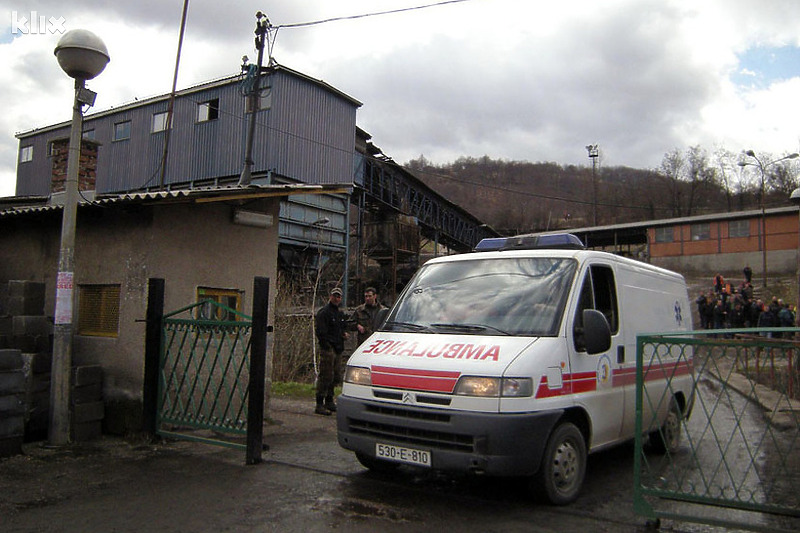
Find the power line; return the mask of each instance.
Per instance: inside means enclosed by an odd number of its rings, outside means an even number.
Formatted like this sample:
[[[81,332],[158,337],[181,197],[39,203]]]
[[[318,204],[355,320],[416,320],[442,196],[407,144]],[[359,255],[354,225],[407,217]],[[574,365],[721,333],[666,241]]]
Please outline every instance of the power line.
[[[405,8],[356,15],[336,17],[315,21],[299,23],[276,25],[275,29],[286,28],[293,28],[304,27],[345,20],[351,20],[363,18],[411,11],[425,9],[450,4],[462,3],[472,0],[448,0],[424,5]]]

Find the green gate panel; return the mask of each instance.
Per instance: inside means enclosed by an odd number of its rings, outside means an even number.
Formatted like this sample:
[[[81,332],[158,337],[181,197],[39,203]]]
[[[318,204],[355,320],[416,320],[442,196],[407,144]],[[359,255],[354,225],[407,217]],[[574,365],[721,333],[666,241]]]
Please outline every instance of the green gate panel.
[[[163,316],[163,342],[159,367],[159,391],[157,433],[163,436],[208,442],[245,449],[240,439],[247,434],[247,414],[252,322],[249,317],[211,300],[206,300]],[[224,311],[219,316],[235,317],[235,320],[221,321],[193,318],[203,308],[205,316],[217,316],[216,312],[208,314],[208,306],[215,306]]]
[[[792,328],[772,328],[763,330],[716,330],[678,334],[638,336],[637,342],[636,426],[634,507],[637,513],[650,519],[666,518],[755,531],[799,531],[800,524],[800,342],[793,340],[800,330]],[[672,376],[668,376],[666,389],[646,387],[650,370],[659,367],[666,354],[677,355],[693,367],[694,395],[686,403],[684,416],[680,421],[680,446],[674,452],[656,453],[654,444],[662,435],[656,413],[673,399]]]

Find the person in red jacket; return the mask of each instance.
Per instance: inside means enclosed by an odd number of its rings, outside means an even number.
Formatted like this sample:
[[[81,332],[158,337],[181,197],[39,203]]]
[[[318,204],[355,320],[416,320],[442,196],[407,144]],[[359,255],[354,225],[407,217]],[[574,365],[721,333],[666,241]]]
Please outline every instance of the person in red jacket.
[[[719,294],[722,292],[724,285],[724,280],[723,276],[719,273],[718,272],[714,278],[713,283],[715,293]]]

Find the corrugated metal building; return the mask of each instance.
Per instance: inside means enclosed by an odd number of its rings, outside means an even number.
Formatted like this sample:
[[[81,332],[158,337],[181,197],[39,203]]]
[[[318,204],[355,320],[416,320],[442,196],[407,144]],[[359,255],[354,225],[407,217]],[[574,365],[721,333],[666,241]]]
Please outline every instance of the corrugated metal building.
[[[257,114],[253,149],[254,175],[271,173],[275,178],[310,184],[352,183],[356,127],[356,112],[361,103],[326,84],[285,67],[276,66],[269,69],[261,82],[260,108]],[[243,167],[247,129],[249,119],[242,84],[248,81],[236,75],[177,92],[174,99],[172,125],[169,135],[169,151],[162,184],[167,188],[218,184],[237,179]],[[83,137],[99,143],[96,191],[100,194],[158,188],[162,180],[162,162],[167,135],[166,116],[171,98],[168,94],[135,102],[86,116],[83,127]],[[50,188],[52,142],[69,137],[70,124],[66,122],[18,134],[21,149],[31,146],[30,159],[18,164],[16,196],[48,195]]]

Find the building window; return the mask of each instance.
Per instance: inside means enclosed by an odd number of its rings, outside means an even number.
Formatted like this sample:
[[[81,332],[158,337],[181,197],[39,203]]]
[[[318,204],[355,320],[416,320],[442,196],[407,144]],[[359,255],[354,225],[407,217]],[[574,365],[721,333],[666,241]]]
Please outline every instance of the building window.
[[[258,111],[269,109],[271,108],[272,100],[272,93],[271,88],[268,87],[260,93],[258,98],[259,104]],[[245,113],[252,113],[252,100],[250,97],[246,97],[245,104],[246,102],[246,106]]]
[[[55,155],[56,151],[56,142],[54,141],[50,141],[47,145],[47,153],[48,157],[51,157]]]
[[[25,146],[20,148],[19,163],[23,163],[32,161],[33,157],[33,145]]]
[[[87,129],[89,130],[84,130],[82,133],[82,137],[83,139],[94,140],[95,138],[95,130],[93,129]]]
[[[673,242],[674,238],[674,228],[670,226],[665,227],[659,227],[655,228],[655,243],[666,243]]]
[[[709,240],[711,238],[710,229],[710,223],[703,223],[701,224],[693,224],[691,227],[691,241]]]
[[[741,220],[737,220],[729,221],[729,238],[750,237],[750,222],[746,219]]]
[[[241,312],[242,291],[234,289],[224,289],[208,287],[198,287],[197,292],[197,301],[202,302],[210,300],[218,304],[224,305],[234,311]],[[206,303],[199,307],[198,319],[226,321],[237,321],[237,315],[231,311]]]
[[[120,285],[79,285],[79,305],[77,329],[77,334],[85,336],[118,337],[120,290]]]
[[[131,121],[122,121],[124,122],[114,123],[114,133],[113,140],[116,141],[125,140],[130,138],[131,130]]]
[[[168,112],[160,112],[153,114],[151,126],[151,133],[155,133],[167,130],[167,124]]]
[[[198,104],[197,109],[197,121],[202,122],[216,120],[219,114],[219,98],[205,101]]]

